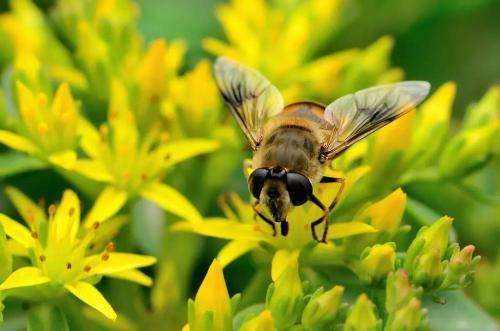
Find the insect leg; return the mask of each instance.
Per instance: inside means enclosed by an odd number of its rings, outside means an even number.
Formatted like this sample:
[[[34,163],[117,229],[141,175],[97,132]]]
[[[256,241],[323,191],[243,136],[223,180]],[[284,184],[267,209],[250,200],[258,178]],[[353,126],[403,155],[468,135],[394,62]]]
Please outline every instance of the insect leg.
[[[324,215],[315,221],[311,223],[311,229],[312,235],[313,237],[316,241],[326,243],[326,238],[328,230],[329,222],[328,224],[328,219],[329,211],[319,199],[313,194],[312,194],[310,198],[310,201],[319,207],[324,213]],[[323,233],[322,238],[323,239],[319,240],[316,234],[315,228],[322,223],[324,223],[324,229]]]
[[[281,234],[284,236],[288,236],[287,235],[289,231],[289,225],[287,221],[286,220],[281,222],[280,223]]]
[[[312,230],[314,239],[319,241],[313,229],[319,224],[324,221],[325,225],[321,241],[319,242],[326,242],[326,239],[328,231],[329,222],[328,221],[328,217],[332,210],[333,210],[340,199],[340,197],[345,187],[345,179],[343,178],[331,177],[323,176],[319,183],[340,183],[340,187],[334,199],[327,210],[326,209],[319,199],[317,199],[313,194],[310,200],[325,212],[324,216],[315,221],[311,223]]]
[[[259,203],[258,199],[257,201],[254,202],[252,206],[255,213],[265,222],[272,228],[273,232],[273,236],[275,236],[277,235],[277,231],[275,225],[275,223],[260,212],[257,210],[257,206]]]
[[[345,178],[335,177],[330,177],[324,176],[320,181],[320,183],[340,183],[340,187],[334,199],[330,205],[328,209],[329,209],[329,212],[333,210],[340,199],[340,198],[345,187]]]

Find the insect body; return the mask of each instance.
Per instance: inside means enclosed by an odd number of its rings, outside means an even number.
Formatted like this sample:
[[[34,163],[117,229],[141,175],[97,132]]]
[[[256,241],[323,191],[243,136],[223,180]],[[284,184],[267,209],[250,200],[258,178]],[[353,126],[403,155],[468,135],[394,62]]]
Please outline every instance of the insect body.
[[[274,235],[276,235],[275,223],[280,223],[281,234],[286,236],[288,232],[288,223],[286,217],[290,209],[310,201],[323,210],[323,216],[311,222],[312,235],[317,241],[326,242],[328,227],[328,217],[338,201],[345,184],[344,178],[323,177],[323,169],[326,164],[346,151],[351,145],[408,112],[421,102],[428,94],[430,87],[429,83],[421,81],[409,81],[369,88],[340,98],[326,106],[311,102],[300,102],[291,104],[285,107],[281,94],[266,78],[256,71],[227,58],[218,58],[215,64],[215,77],[222,96],[247,138],[254,153],[252,164],[253,171],[249,178],[249,188],[255,199],[254,210],[262,219],[272,227]],[[314,194],[312,186],[317,183],[340,183],[340,188],[334,200],[326,207]],[[266,205],[273,219],[266,216],[257,208],[261,204]],[[315,227],[324,222],[324,229],[320,239],[317,235]]]

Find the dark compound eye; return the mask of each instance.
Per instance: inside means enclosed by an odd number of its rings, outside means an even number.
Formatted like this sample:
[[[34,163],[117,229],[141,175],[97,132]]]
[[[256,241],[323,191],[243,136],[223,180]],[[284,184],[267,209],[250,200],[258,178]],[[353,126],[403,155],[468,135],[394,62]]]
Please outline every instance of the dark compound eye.
[[[249,181],[248,180],[249,185],[249,189],[253,196],[257,199],[259,199],[265,180],[268,178],[270,170],[265,168],[260,168],[255,170],[250,174]]]
[[[300,174],[291,172],[287,174],[286,180],[286,184],[289,195],[293,205],[298,206],[303,204],[308,201],[309,198],[312,193],[312,185],[308,178]]]

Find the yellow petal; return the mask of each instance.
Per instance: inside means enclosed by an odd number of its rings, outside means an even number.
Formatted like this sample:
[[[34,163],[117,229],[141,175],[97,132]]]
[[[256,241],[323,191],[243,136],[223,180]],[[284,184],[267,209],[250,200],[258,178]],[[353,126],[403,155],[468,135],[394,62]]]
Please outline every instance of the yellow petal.
[[[127,200],[127,193],[124,191],[114,187],[108,186],[100,193],[94,205],[88,214],[85,220],[85,226],[90,227],[97,222],[101,223],[107,220],[116,214],[123,206]]]
[[[6,247],[11,254],[17,256],[29,257],[28,253],[28,249],[24,246],[16,241],[10,239],[6,241]]]
[[[159,97],[164,93],[166,86],[166,81],[167,75],[166,68],[167,46],[165,40],[161,39],[157,39],[151,43],[142,60],[138,69],[138,76],[137,78],[142,91],[146,96],[150,97],[154,96]]]
[[[229,264],[233,261],[255,248],[259,246],[257,242],[253,241],[246,241],[234,240],[225,245],[219,252],[217,256],[217,259],[223,267],[227,266]]]
[[[104,165],[100,162],[87,159],[83,159],[81,160],[77,160],[74,165],[73,170],[91,179],[102,182],[113,182],[113,177],[108,171]]]
[[[23,245],[23,246],[28,248],[32,246],[33,240],[30,231],[25,227],[19,223],[6,216],[7,215],[0,214],[0,222],[4,228],[5,232],[9,237]]]
[[[57,152],[50,155],[48,158],[51,163],[64,169],[70,170],[73,169],[77,159],[77,155],[75,151],[71,150],[65,150],[63,151]]]
[[[112,81],[110,103],[108,114],[108,120],[111,128],[113,144],[115,148],[129,157],[133,157],[137,147],[138,137],[138,132],[134,116],[130,108],[128,91],[123,83],[117,80]]]
[[[19,190],[13,187],[7,187],[5,190],[6,194],[12,202],[16,209],[29,226],[33,230],[37,229],[40,222],[45,222],[46,218],[45,213],[41,207],[35,203]]]
[[[98,158],[100,151],[99,147],[101,146],[102,142],[101,137],[98,130],[89,122],[85,118],[80,118],[79,126],[78,127],[80,137],[81,135],[80,145],[87,156],[94,158]]]
[[[186,139],[173,142],[161,147],[161,153],[166,156],[162,159],[166,160],[164,164],[165,167],[170,167],[189,158],[202,154],[211,152],[215,150],[219,147],[219,143],[215,140],[203,139]]]
[[[272,281],[276,282],[283,272],[289,265],[293,264],[297,264],[298,258],[300,252],[297,250],[289,251],[291,250],[281,249],[275,253],[272,260],[271,273]]]
[[[330,226],[328,236],[329,239],[338,239],[350,236],[367,233],[374,233],[378,231],[378,230],[368,224],[360,222],[346,222],[344,223],[335,223]]]
[[[111,274],[137,268],[149,266],[156,263],[156,258],[151,256],[142,255],[125,253],[109,253],[108,252],[109,256],[106,261],[101,258],[101,261],[96,267],[92,268],[88,275],[101,274]],[[91,256],[86,259],[89,260],[95,260],[96,256]]]
[[[171,187],[161,183],[156,182],[149,185],[140,192],[141,196],[156,203],[162,208],[167,211],[183,218],[189,221],[194,222],[201,221],[201,216],[197,209],[179,192]]]
[[[103,296],[95,287],[88,283],[79,281],[74,283],[65,285],[65,288],[79,299],[95,309],[100,312],[108,318],[114,321],[117,317],[117,314],[108,302]]]
[[[42,272],[40,269],[33,267],[23,267],[13,272],[0,286],[0,290],[5,290],[22,287],[32,286],[41,284],[49,282],[50,278],[43,276]]]
[[[360,218],[366,216],[370,218],[370,224],[379,230],[384,230],[389,232],[393,232],[397,230],[400,224],[406,205],[406,194],[399,188],[383,199],[374,203],[371,205],[361,213]]]
[[[38,148],[29,140],[17,134],[4,130],[0,130],[0,143],[1,143],[13,149],[18,150],[24,152],[28,154],[35,154],[38,152]]]
[[[106,274],[107,277],[120,279],[125,280],[126,280],[137,283],[141,285],[150,287],[153,283],[152,279],[148,276],[140,271],[135,269],[130,269],[132,270],[127,270],[119,272],[108,274]]]
[[[171,230],[176,231],[194,232],[202,235],[225,239],[248,241],[271,241],[273,237],[265,235],[263,232],[259,231],[259,228],[251,224],[246,224],[221,218],[209,218],[209,219],[195,223],[191,222],[178,222],[171,227]]]
[[[69,87],[69,84],[65,83],[62,83],[57,90],[54,97],[52,104],[51,109],[54,114],[61,114],[65,113],[74,115],[77,111],[77,106],[75,100],[74,100]]]
[[[52,224],[50,225],[51,236],[50,240],[54,240],[58,241],[67,240],[71,242],[75,239],[79,228],[80,218],[80,202],[76,194],[70,190],[66,190],[63,195],[60,205],[57,207]]]
[[[231,308],[229,294],[226,285],[221,264],[216,260],[214,260],[211,265],[195,297],[195,323],[201,327],[204,315],[208,312],[213,312],[213,330],[226,330],[225,324],[227,323],[231,313]]]

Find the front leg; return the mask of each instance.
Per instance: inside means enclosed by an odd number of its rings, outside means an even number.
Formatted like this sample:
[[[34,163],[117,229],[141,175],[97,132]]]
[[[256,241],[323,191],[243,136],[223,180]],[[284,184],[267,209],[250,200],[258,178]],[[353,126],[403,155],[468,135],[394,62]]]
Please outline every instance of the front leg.
[[[257,208],[258,203],[259,205],[259,200],[257,200],[253,203],[252,207],[255,213],[272,228],[273,232],[273,236],[274,238],[277,234],[277,231],[275,226],[275,222],[274,222],[261,213]]]
[[[320,183],[340,183],[340,187],[334,199],[330,205],[328,209],[330,213],[334,208],[339,201],[345,187],[345,178],[335,177],[331,177],[323,176],[321,180],[320,179]]]
[[[329,224],[328,219],[329,211],[319,199],[313,194],[312,194],[310,198],[310,201],[319,207],[323,212],[323,216],[311,223],[311,230],[313,238],[317,241],[320,242],[326,243],[326,239],[328,231]],[[321,240],[318,239],[315,228],[320,224],[323,223],[324,221],[324,228],[322,238]]]
[[[316,196],[312,195],[310,199],[312,203],[318,206],[325,213],[322,217],[311,223],[311,228],[312,234],[314,239],[320,242],[326,243],[327,234],[329,225],[328,218],[331,212],[335,207],[338,202],[345,187],[345,178],[328,177],[324,176],[319,183],[340,183],[340,187],[334,199],[330,205],[327,209],[324,205]],[[322,238],[323,239],[319,240],[316,234],[315,229],[318,225],[323,222],[325,223]]]

